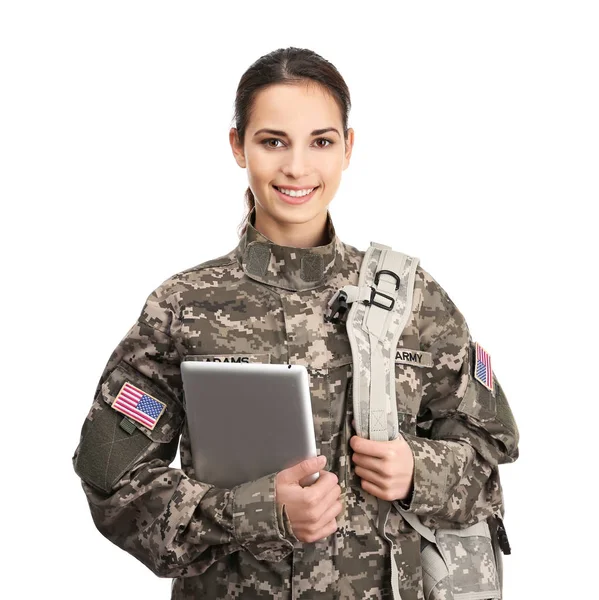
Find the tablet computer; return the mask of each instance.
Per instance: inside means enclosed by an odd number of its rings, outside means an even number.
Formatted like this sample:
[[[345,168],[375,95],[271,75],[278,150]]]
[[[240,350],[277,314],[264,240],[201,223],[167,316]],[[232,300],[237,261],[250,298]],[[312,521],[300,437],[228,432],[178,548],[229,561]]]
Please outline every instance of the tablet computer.
[[[307,368],[302,365],[247,363],[224,363],[191,359],[185,359],[180,363],[185,399],[193,466],[198,480],[226,489],[290,467],[308,458],[317,456]],[[318,473],[301,481],[303,485],[309,485],[318,479]]]

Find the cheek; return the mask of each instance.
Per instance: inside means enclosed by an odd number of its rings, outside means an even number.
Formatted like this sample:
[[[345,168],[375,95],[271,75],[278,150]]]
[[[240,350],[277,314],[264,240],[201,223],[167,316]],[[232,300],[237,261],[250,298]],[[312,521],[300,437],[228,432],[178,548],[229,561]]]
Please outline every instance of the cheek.
[[[320,164],[320,171],[323,178],[329,185],[333,185],[336,187],[339,185],[343,171],[343,154],[330,152],[327,156],[322,158]]]
[[[256,188],[268,185],[273,178],[272,171],[265,169],[262,163],[259,168],[248,167],[248,179],[252,186]]]
[[[320,176],[324,185],[320,195],[322,203],[326,205],[333,199],[339,189],[341,178],[341,172],[332,171],[320,172]]]
[[[343,174],[343,166],[344,160],[343,153],[335,152],[336,153],[331,152],[328,156],[322,158],[319,167],[320,174],[327,188],[327,195],[334,195],[340,185]]]
[[[255,183],[261,185],[270,183],[277,171],[277,158],[259,149],[253,149],[246,152],[246,166],[248,173],[248,178],[251,183]]]

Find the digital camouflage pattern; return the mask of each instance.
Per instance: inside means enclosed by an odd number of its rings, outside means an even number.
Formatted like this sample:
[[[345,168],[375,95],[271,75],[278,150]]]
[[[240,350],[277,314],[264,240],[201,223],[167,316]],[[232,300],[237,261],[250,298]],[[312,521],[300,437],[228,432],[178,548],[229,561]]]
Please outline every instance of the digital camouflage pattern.
[[[237,247],[226,255],[173,275],[149,295],[138,319],[112,353],[101,376],[73,458],[97,529],[108,539],[140,560],[158,576],[173,578],[172,599],[212,598],[339,599],[389,598],[391,593],[389,544],[377,531],[377,498],[363,490],[352,466],[349,442],[352,432],[352,353],[344,325],[325,322],[330,296],[346,284],[357,285],[363,252],[340,241],[328,216],[329,244],[314,248],[300,249],[275,245],[253,228],[253,217]],[[438,599],[499,597],[488,582],[498,578],[487,528],[468,535],[474,526],[504,506],[497,465],[518,459],[518,430],[497,379],[494,395],[472,378],[472,342],[464,318],[438,283],[418,266],[411,315],[399,341],[399,350],[429,352],[433,361],[418,365],[396,360],[396,391],[399,428],[415,455],[414,494],[401,506],[441,533],[438,546],[427,543],[395,510],[390,513],[386,529],[395,539],[402,600]],[[244,360],[258,355],[264,362],[302,364],[308,368],[318,454],[327,456],[327,468],[338,475],[344,509],[337,518],[338,530],[326,539],[311,543],[300,543],[293,534],[285,511],[275,503],[275,473],[225,490],[194,478],[180,371],[181,360]],[[110,406],[125,380],[168,405],[153,430],[132,422]],[[433,585],[422,568],[434,571],[449,553],[464,560],[451,565],[452,575]],[[464,588],[460,574],[473,567],[484,572],[477,590]],[[180,443],[181,469],[169,468]],[[466,561],[468,548],[478,552]]]

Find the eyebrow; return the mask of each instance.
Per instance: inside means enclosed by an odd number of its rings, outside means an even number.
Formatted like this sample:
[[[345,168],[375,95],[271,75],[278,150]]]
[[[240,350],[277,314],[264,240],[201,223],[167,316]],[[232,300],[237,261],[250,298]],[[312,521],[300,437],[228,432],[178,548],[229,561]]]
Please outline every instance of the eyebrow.
[[[264,128],[257,131],[254,135],[255,136],[261,133],[268,133],[273,135],[277,135],[283,137],[289,137],[284,131],[266,128]],[[318,129],[311,131],[311,136],[321,135],[327,132],[332,131],[336,132],[340,136],[339,132],[336,128],[332,127],[327,127],[329,128]]]

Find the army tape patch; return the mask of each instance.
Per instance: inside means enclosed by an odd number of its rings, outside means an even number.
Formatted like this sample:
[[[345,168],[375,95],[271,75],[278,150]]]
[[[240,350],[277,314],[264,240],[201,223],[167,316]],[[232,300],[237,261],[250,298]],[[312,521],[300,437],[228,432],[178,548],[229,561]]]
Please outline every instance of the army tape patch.
[[[124,414],[131,419],[136,421],[152,431],[161,416],[162,416],[166,408],[166,404],[160,401],[127,381],[123,385],[111,406],[116,410]]]
[[[395,363],[406,364],[424,367],[433,367],[432,357],[432,353],[418,350],[414,350],[406,348],[396,347]]]
[[[475,346],[474,377],[485,387],[491,391],[493,391],[493,375],[490,356],[476,341]]]

